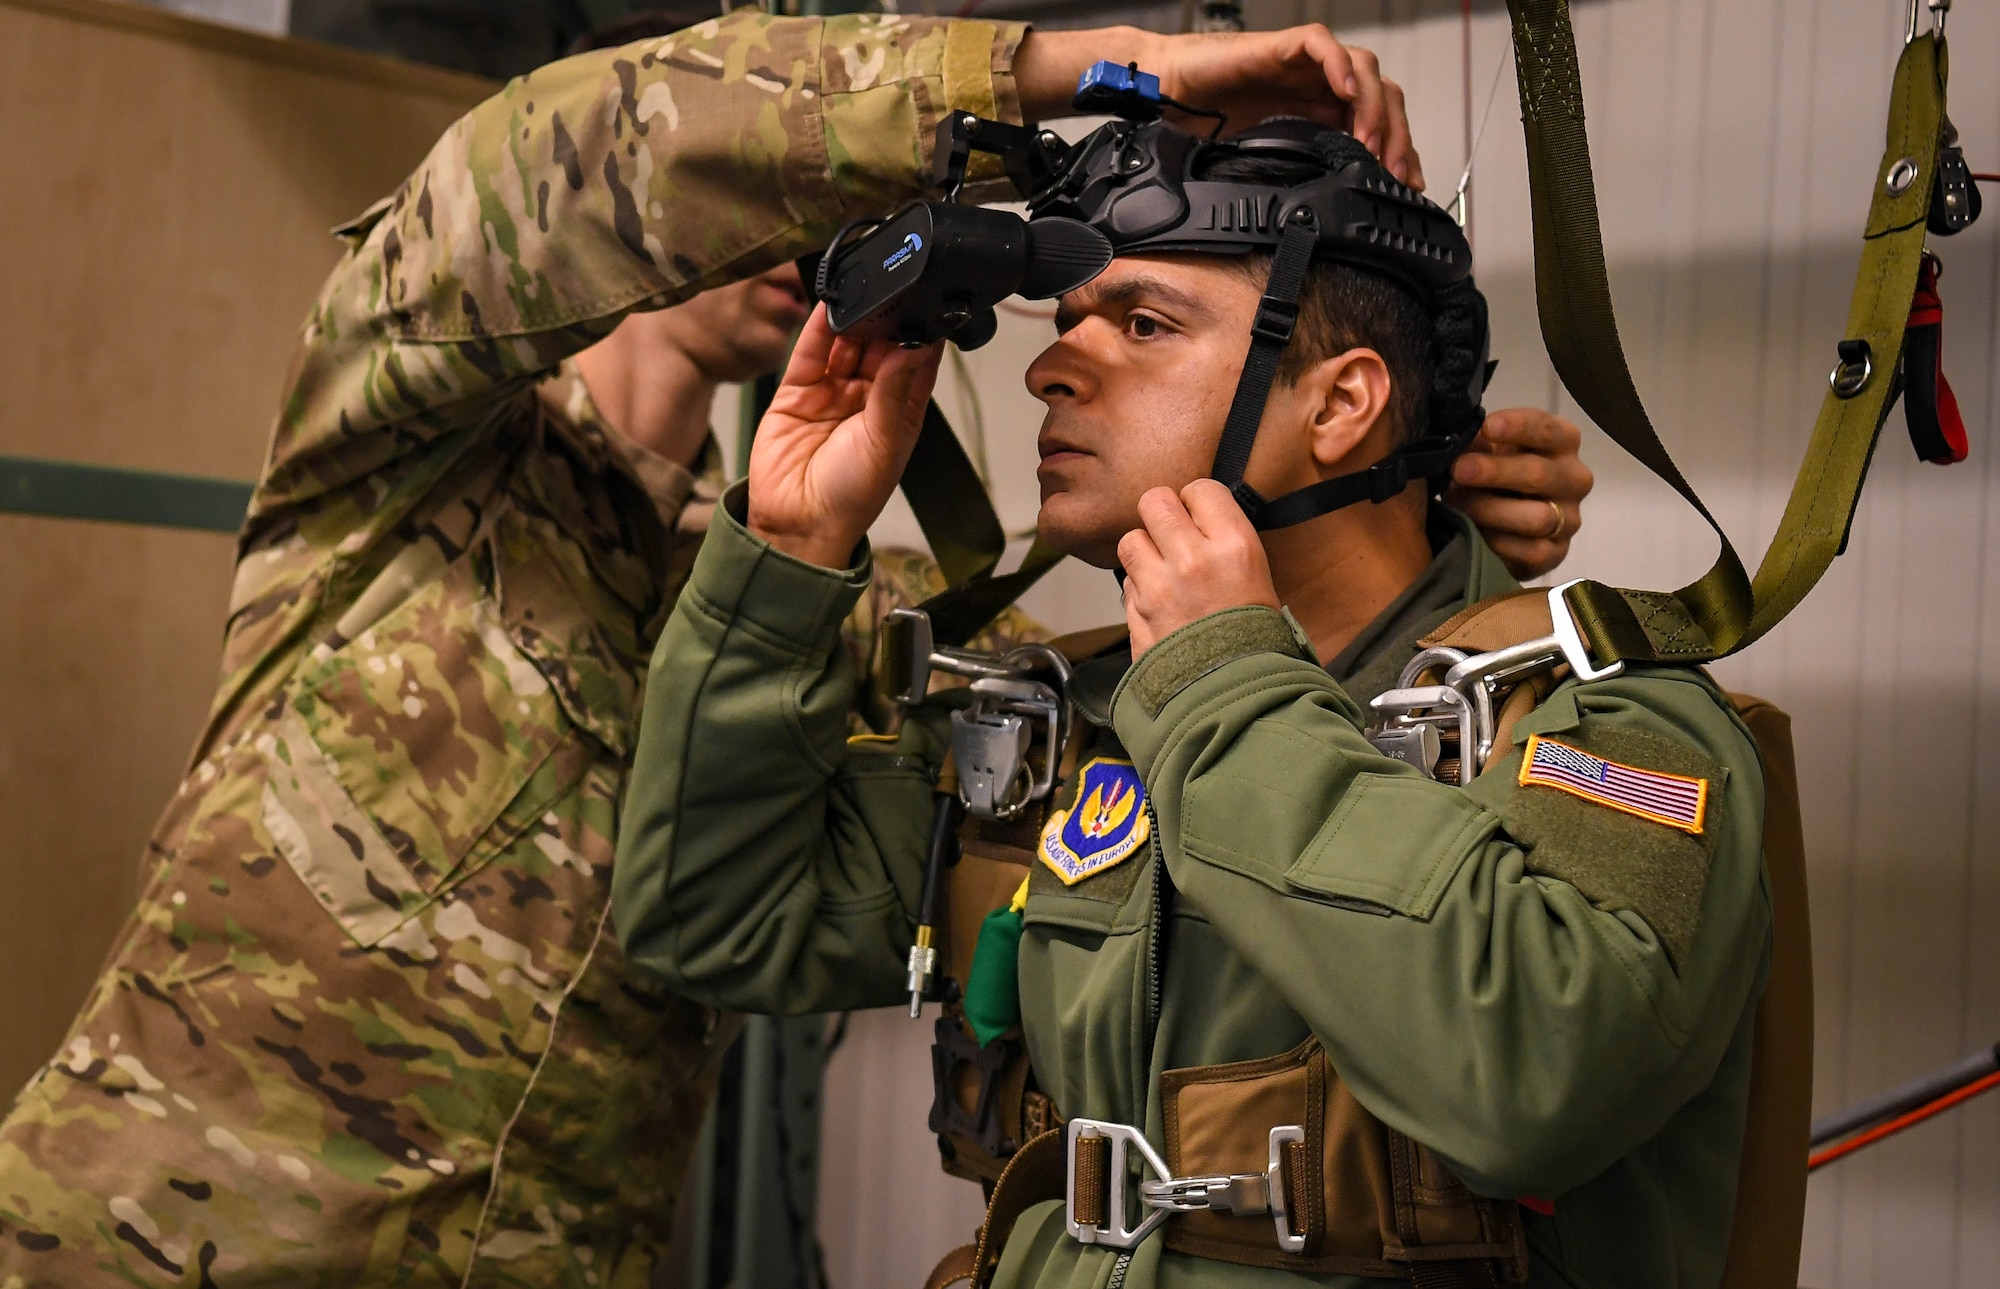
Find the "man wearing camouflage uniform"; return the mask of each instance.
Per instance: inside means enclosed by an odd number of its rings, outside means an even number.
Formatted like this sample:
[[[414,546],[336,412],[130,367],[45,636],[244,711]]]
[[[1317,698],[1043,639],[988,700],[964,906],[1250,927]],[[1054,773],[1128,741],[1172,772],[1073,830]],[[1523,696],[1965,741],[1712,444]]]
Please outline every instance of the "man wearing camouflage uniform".
[[[733,1017],[673,995],[628,967],[606,925],[611,859],[646,657],[703,525],[692,462],[707,440],[707,390],[773,366],[802,310],[788,258],[823,243],[844,217],[914,193],[939,113],[1055,113],[1092,57],[1173,58],[1132,30],[1037,38],[1050,69],[1031,79],[1021,26],[893,20],[788,21],[743,14],[672,37],[572,59],[517,81],[455,125],[401,190],[345,231],[351,247],[310,318],[242,544],[218,694],[187,778],[157,827],[140,902],[64,1047],[25,1090],[0,1133],[0,1285],[640,1285],[649,1280]],[[1362,121],[1410,166],[1400,115],[1369,63],[1357,69]],[[1217,93],[1269,75],[1274,37],[1247,37],[1240,75],[1205,45]],[[1315,60],[1346,56],[1322,31],[1300,46]],[[860,619],[906,592],[883,585]],[[760,271],[762,278],[664,308]],[[1557,446],[1574,478],[1573,438]]]

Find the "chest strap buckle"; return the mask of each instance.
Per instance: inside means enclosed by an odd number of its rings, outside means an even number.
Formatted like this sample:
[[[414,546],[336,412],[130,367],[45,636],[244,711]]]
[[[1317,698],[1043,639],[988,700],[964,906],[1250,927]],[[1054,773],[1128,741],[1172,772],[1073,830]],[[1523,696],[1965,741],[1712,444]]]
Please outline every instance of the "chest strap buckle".
[[[1268,1164],[1265,1173],[1175,1177],[1139,1129],[1126,1125],[1082,1118],[1071,1120],[1066,1129],[1067,1162],[1065,1212],[1067,1232],[1079,1242],[1124,1250],[1134,1248],[1173,1214],[1216,1210],[1239,1216],[1272,1215],[1280,1249],[1294,1254],[1305,1251],[1306,1236],[1292,1226],[1284,1182],[1286,1145],[1303,1146],[1305,1135],[1302,1126],[1286,1125],[1270,1129]],[[1135,1149],[1154,1177],[1138,1183],[1140,1206],[1151,1211],[1135,1226],[1127,1225],[1130,1154]]]

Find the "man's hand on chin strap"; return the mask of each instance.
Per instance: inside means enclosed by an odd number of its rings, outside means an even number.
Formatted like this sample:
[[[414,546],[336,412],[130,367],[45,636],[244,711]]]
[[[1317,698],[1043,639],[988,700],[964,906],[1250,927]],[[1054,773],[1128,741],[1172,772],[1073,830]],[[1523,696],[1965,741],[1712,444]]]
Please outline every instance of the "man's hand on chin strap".
[[[920,431],[925,407],[936,381],[942,346],[909,351],[888,340],[863,342],[831,333],[823,303],[811,315],[794,349],[780,385],[758,429],[750,455],[747,522],[749,530],[789,556],[828,568],[844,569],[899,481]]]
[[[1204,478],[1188,484],[1178,494],[1166,487],[1153,488],[1141,498],[1137,509],[1144,528],[1131,530],[1119,543],[1118,554],[1125,573],[1124,602],[1135,660],[1172,632],[1210,614],[1242,606],[1281,607],[1262,541],[1229,490],[1216,480]]]

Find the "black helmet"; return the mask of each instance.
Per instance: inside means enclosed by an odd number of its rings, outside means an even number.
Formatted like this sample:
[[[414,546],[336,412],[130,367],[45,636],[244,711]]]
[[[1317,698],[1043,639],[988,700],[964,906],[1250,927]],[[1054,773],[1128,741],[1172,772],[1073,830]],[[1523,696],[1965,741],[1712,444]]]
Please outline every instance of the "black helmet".
[[[1078,108],[1121,114],[1074,145],[1043,133],[954,113],[939,126],[938,178],[955,198],[971,151],[997,152],[1028,201],[1029,218],[950,202],[915,202],[886,219],[844,229],[811,275],[835,330],[890,335],[914,345],[948,337],[971,349],[993,335],[992,304],[1012,293],[1047,299],[1085,284],[1120,254],[1271,252],[1272,271],[1253,324],[1248,353],[1212,469],[1259,528],[1283,528],[1363,500],[1385,502],[1419,477],[1440,485],[1484,419],[1479,404],[1491,372],[1486,303],[1472,283],[1470,246],[1451,215],[1394,177],[1351,135],[1299,118],[1277,118],[1227,139],[1201,137],[1159,119],[1158,81],[1132,69],[1100,63],[1080,85]],[[1243,481],[1243,473],[1282,353],[1292,337],[1308,269],[1316,258],[1383,275],[1414,292],[1433,317],[1433,371],[1425,425],[1407,427],[1407,439],[1376,465],[1268,501]],[[1246,169],[1294,179],[1268,183],[1209,176]]]

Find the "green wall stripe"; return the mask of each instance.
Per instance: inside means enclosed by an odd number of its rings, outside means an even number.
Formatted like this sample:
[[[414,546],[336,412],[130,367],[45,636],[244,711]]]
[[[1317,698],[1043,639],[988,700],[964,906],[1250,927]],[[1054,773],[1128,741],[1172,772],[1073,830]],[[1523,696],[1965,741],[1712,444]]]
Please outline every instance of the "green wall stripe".
[[[0,455],[0,512],[231,533],[242,527],[253,487],[247,482]]]

